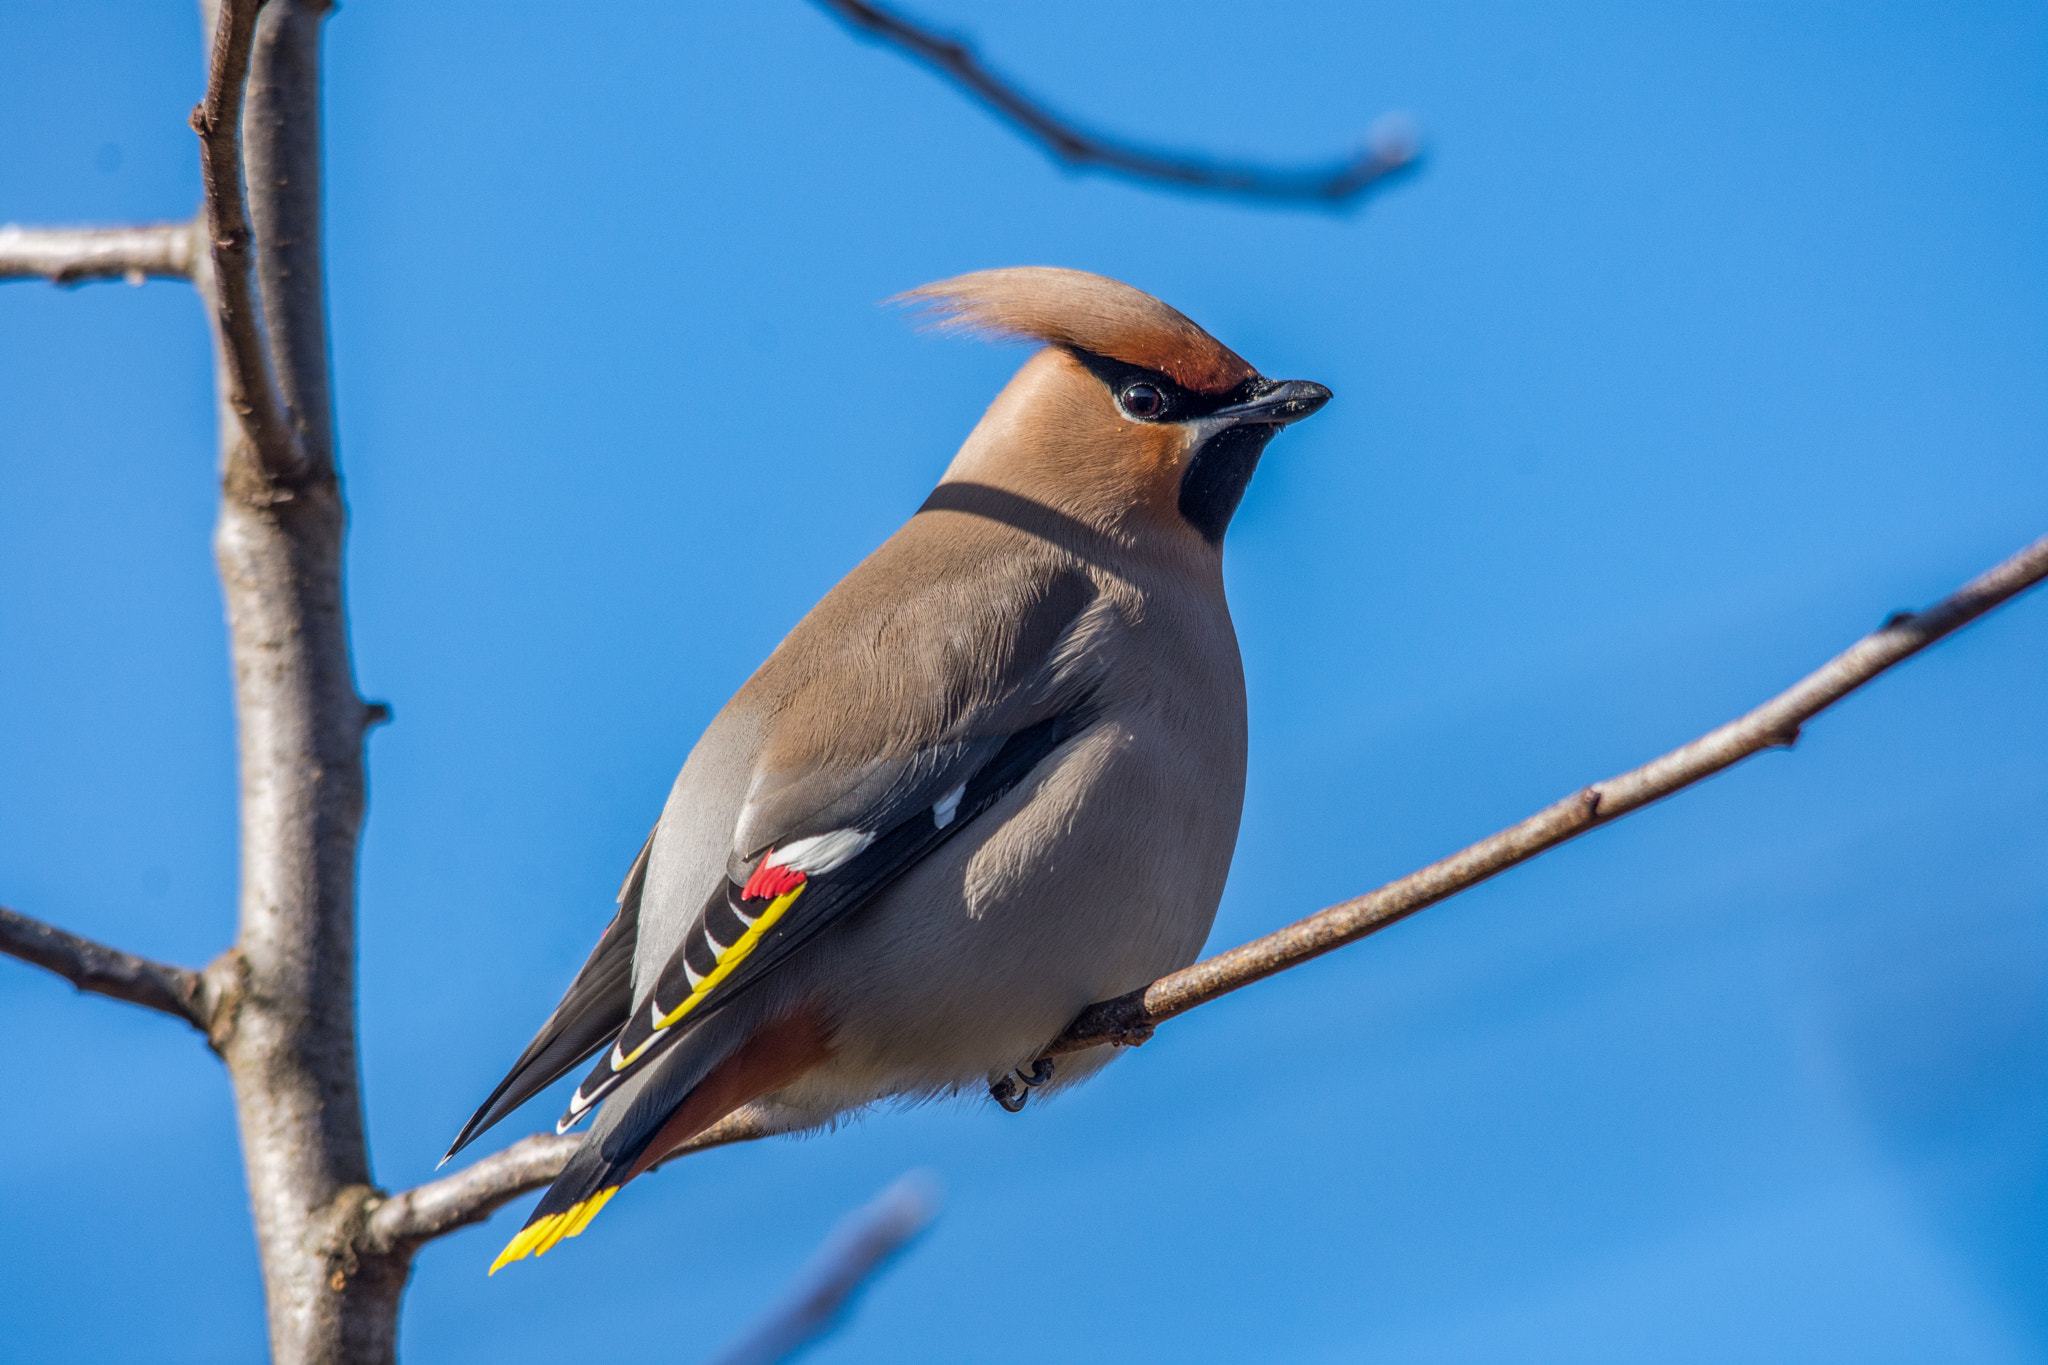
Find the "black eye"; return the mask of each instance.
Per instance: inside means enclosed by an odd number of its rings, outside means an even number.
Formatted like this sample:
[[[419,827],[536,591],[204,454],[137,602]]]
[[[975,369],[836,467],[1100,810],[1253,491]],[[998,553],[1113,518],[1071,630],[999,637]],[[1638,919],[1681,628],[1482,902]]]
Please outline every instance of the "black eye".
[[[1159,388],[1149,383],[1139,382],[1125,387],[1118,396],[1119,403],[1126,415],[1139,420],[1150,420],[1162,415],[1166,405],[1166,398]]]

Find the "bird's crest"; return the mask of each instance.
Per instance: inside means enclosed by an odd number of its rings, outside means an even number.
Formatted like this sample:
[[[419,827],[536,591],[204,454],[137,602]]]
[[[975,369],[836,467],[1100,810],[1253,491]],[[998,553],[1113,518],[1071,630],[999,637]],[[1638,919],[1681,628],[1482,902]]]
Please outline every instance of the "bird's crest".
[[[1129,285],[1091,273],[1054,267],[1016,267],[976,272],[921,286],[889,301],[919,308],[937,329],[1005,339],[1030,340],[1076,348],[1161,372],[1187,389],[1205,393],[1223,393],[1258,374],[1252,367],[1176,309]]]

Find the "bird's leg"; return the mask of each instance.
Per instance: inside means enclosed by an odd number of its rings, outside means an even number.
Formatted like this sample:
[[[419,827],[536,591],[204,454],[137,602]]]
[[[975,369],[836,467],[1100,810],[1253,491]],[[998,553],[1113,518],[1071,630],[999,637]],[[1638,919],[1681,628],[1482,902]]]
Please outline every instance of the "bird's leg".
[[[1050,1057],[1040,1057],[1034,1064],[1032,1071],[1029,1075],[1017,1071],[1018,1078],[1028,1089],[1034,1089],[1050,1081],[1054,1072],[1054,1060]]]

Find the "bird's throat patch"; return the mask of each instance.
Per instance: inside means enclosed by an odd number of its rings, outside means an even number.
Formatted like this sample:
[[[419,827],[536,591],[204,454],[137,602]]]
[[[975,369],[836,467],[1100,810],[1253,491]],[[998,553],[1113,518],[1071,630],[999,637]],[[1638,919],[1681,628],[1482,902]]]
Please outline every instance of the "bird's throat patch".
[[[1280,428],[1273,424],[1249,423],[1220,430],[1198,449],[1182,476],[1178,499],[1179,513],[1211,544],[1220,544],[1254,474],[1264,449]]]

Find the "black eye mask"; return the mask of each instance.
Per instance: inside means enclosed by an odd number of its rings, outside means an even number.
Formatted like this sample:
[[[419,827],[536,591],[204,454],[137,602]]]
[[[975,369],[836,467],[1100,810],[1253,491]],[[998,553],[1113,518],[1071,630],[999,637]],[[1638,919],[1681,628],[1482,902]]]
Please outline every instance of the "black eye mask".
[[[1264,423],[1248,423],[1218,431],[1197,450],[1183,474],[1178,497],[1178,511],[1210,544],[1219,544],[1252,479],[1263,450],[1280,427]],[[1279,386],[1273,381],[1254,377],[1221,394],[1200,393],[1184,388],[1160,372],[1076,348],[1068,348],[1075,358],[1107,387],[1123,413],[1132,420],[1156,424],[1192,421],[1227,407],[1255,400]],[[1154,414],[1140,417],[1122,397],[1135,385],[1146,385],[1156,390],[1163,400]]]
[[[1164,401],[1159,411],[1144,417],[1125,411],[1132,419],[1156,423],[1182,422],[1205,416],[1227,406],[1249,401],[1274,387],[1273,382],[1253,377],[1222,393],[1201,393],[1184,388],[1163,373],[1077,348],[1068,348],[1070,353],[1117,397],[1136,384],[1144,384],[1156,389]]]

